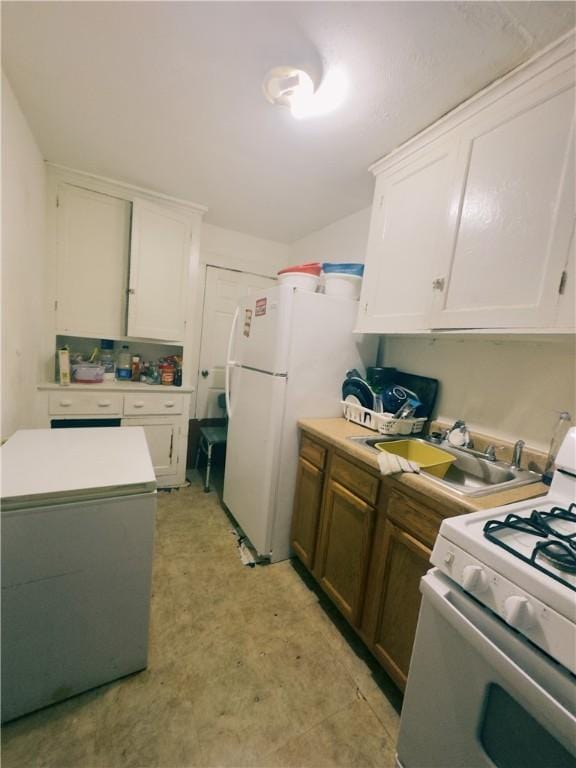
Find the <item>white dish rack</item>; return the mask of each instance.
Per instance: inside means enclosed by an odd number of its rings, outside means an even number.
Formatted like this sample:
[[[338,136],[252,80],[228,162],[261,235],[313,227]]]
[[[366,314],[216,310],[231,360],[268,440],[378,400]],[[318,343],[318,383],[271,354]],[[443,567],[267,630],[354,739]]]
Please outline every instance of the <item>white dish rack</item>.
[[[343,408],[343,414],[346,420],[359,424],[367,428],[378,432],[382,434],[391,435],[397,434],[402,435],[417,434],[421,432],[427,420],[426,418],[412,418],[396,419],[392,414],[386,413],[379,413],[356,404],[345,401],[341,401]]]

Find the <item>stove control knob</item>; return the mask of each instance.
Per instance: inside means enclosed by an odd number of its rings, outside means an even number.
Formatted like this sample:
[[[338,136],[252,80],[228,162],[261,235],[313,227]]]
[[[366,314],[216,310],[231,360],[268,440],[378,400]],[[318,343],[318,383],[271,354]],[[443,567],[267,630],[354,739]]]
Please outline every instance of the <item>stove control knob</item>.
[[[534,608],[526,598],[521,596],[509,596],[504,603],[504,619],[513,627],[520,630],[532,627],[536,622],[536,616]]]
[[[489,585],[487,574],[485,572],[483,567],[475,565],[469,565],[464,567],[462,575],[462,586],[466,591],[475,592],[481,592],[487,589]]]

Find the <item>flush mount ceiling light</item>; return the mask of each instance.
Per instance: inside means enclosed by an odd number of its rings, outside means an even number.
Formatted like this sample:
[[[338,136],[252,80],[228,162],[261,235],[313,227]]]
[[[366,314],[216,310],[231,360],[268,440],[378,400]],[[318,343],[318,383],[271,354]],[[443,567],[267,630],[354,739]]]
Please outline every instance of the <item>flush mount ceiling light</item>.
[[[263,86],[266,97],[272,104],[289,107],[293,116],[297,119],[325,114],[334,110],[343,102],[347,89],[347,79],[341,70],[335,69],[328,71],[317,91],[311,77],[303,70],[288,66],[280,66],[271,70],[266,77]]]

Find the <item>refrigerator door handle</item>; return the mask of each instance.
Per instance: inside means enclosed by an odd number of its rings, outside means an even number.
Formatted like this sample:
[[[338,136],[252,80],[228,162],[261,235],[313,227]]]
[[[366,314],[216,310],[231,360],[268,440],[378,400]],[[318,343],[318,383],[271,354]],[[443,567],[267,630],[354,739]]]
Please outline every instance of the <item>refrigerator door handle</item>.
[[[230,385],[230,369],[236,364],[231,358],[232,350],[235,333],[239,315],[240,308],[237,306],[232,322],[228,344],[227,355],[225,370],[225,390],[226,408],[229,419],[232,415],[231,410]]]

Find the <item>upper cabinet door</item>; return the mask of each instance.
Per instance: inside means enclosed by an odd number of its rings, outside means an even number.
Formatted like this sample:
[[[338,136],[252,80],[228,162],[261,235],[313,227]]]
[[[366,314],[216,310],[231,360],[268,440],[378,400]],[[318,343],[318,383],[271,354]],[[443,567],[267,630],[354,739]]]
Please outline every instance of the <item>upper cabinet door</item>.
[[[57,188],[57,300],[56,325],[58,333],[91,335],[101,337],[123,335],[125,326],[127,275],[129,256],[131,203],[125,200],[62,183]]]
[[[460,176],[462,180],[459,217],[453,245],[439,275],[430,328],[540,328],[554,325],[560,282],[567,257],[574,217],[574,78],[571,70],[539,84],[531,80],[506,98],[493,103],[468,122],[460,133]]]
[[[192,219],[186,213],[137,198],[133,202],[129,292],[128,323],[127,336],[175,341],[184,340],[185,324],[185,311],[188,287],[188,275],[191,247]]]
[[[451,244],[451,237],[456,221],[454,213],[458,209],[452,204],[458,148],[453,142],[439,142],[380,175],[377,180],[357,327],[360,332],[387,332],[421,330],[429,327],[429,317],[432,301],[432,283],[437,276],[438,264],[444,263]]]

